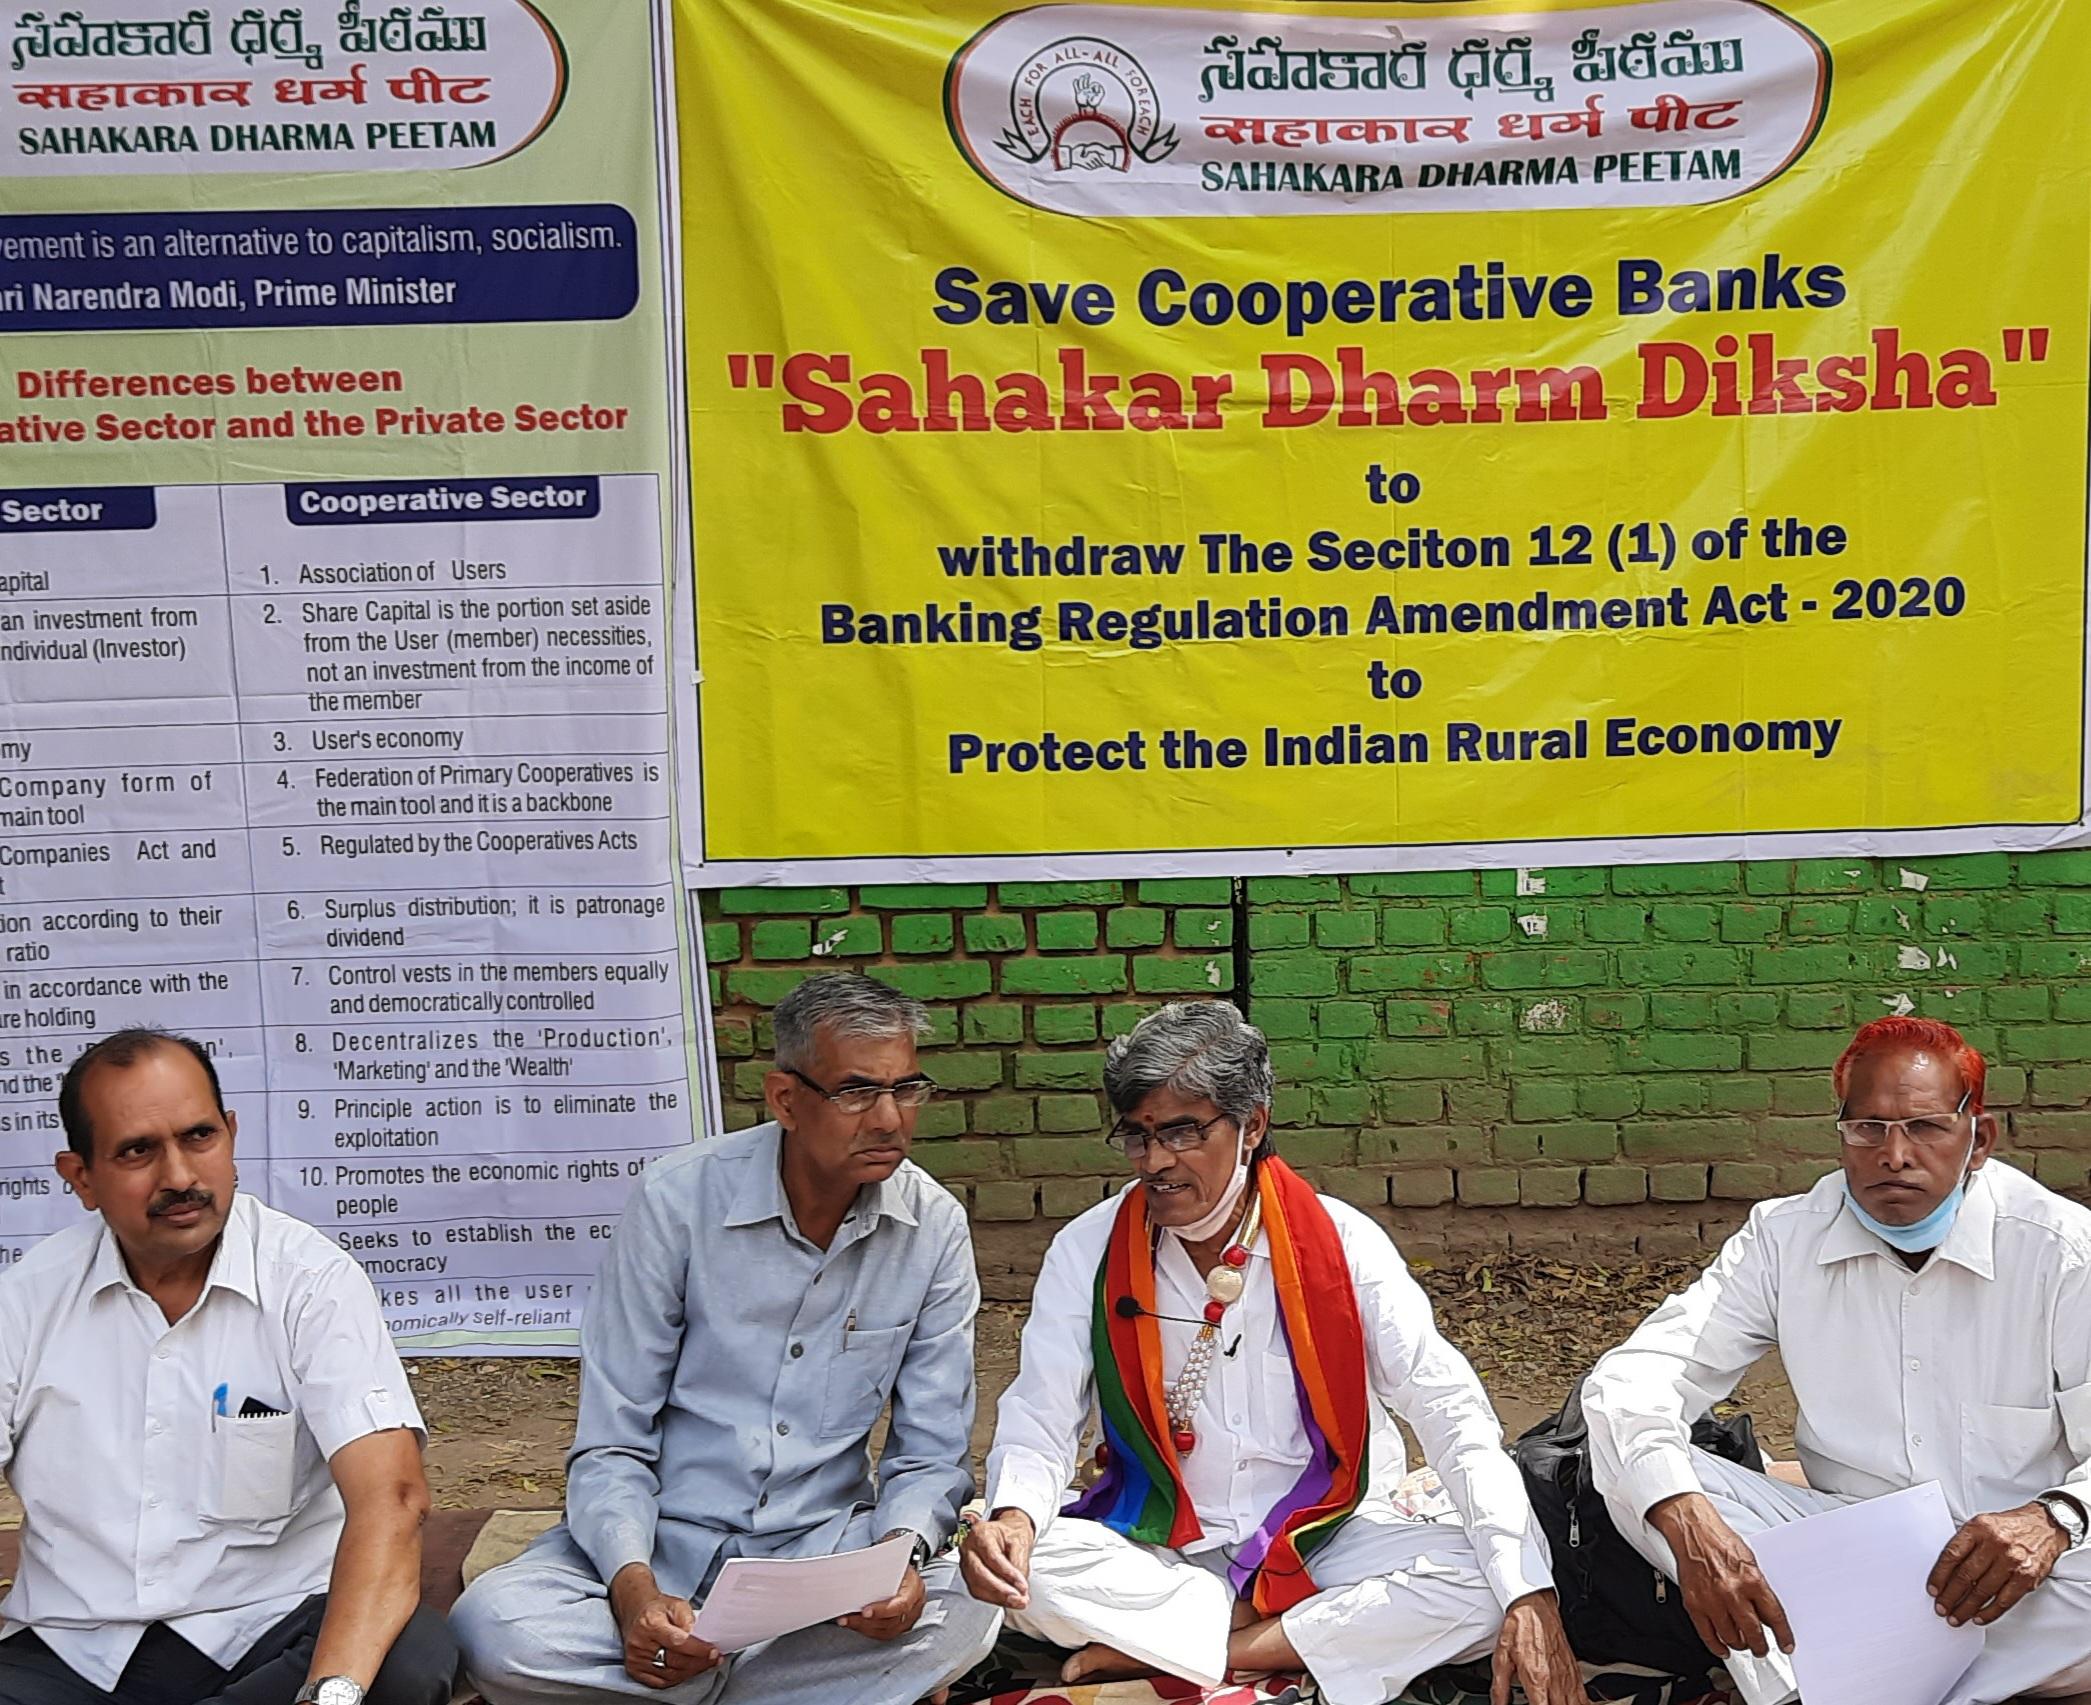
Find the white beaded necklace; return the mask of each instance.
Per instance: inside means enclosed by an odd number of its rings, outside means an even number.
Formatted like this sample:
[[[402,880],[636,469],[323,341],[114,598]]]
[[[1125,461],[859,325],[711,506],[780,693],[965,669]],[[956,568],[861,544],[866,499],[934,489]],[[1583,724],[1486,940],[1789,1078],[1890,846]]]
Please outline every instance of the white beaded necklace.
[[[1242,1297],[1246,1284],[1245,1267],[1260,1231],[1260,1195],[1251,1185],[1247,1210],[1220,1261],[1206,1277],[1208,1300],[1204,1306],[1204,1322],[1191,1345],[1184,1366],[1166,1394],[1165,1405],[1171,1425],[1173,1443],[1179,1455],[1189,1454],[1198,1441],[1193,1423],[1208,1383],[1220,1334],[1219,1324],[1227,1308]]]

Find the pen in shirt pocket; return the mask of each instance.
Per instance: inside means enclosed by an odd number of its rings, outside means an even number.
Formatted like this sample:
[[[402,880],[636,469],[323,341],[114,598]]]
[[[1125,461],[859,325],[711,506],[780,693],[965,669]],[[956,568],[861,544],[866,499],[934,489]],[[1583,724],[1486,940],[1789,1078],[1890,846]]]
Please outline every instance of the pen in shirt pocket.
[[[212,1428],[216,1430],[219,1419],[228,1416],[229,1382],[221,1382],[217,1386],[213,1395],[212,1404],[213,1413]]]
[[[844,1328],[842,1344],[843,1349],[848,1350],[851,1336],[855,1332],[857,1323],[857,1311],[851,1310],[847,1317]]]

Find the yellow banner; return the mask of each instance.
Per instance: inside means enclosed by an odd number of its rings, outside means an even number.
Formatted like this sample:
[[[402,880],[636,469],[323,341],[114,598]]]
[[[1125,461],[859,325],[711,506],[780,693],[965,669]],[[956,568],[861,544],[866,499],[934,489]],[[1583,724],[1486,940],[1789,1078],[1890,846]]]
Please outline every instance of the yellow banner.
[[[2040,0],[1648,0],[1639,4],[994,5],[988,0],[680,0],[677,27],[702,722],[703,859],[711,866],[985,869],[998,857],[1073,869],[1228,854],[1235,869],[1483,860],[1540,844],[1587,859],[2055,842],[2084,821],[2086,491],[2091,7]]]

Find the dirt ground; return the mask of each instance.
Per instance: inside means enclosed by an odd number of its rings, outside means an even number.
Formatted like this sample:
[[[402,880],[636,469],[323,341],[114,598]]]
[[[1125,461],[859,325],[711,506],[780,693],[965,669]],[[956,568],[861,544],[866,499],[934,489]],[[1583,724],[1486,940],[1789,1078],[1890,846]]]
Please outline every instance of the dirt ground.
[[[1610,1268],[1572,1266],[1535,1258],[1506,1257],[1460,1269],[1417,1269],[1433,1298],[1441,1328],[1477,1367],[1511,1436],[1558,1407],[1569,1385],[1666,1295],[1692,1278],[1696,1264],[1679,1261]],[[563,1455],[572,1435],[578,1367],[572,1360],[421,1359],[408,1367],[430,1428],[428,1464],[432,1492],[439,1507],[557,1508],[564,1496]],[[974,1434],[976,1457],[984,1455],[992,1431],[994,1400],[1014,1375],[1025,1308],[990,1303],[981,1310],[977,1339],[981,1403]],[[1792,1395],[1775,1360],[1766,1362],[1742,1385],[1734,1404],[1755,1416],[1761,1440],[1776,1455],[1790,1454],[1793,1417]]]

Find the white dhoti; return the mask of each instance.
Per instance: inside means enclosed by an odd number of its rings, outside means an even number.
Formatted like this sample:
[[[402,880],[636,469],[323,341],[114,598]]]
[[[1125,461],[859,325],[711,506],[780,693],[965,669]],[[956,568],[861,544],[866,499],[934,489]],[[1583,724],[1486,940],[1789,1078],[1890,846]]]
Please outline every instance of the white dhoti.
[[[1456,1523],[1406,1520],[1381,1503],[1363,1508],[1308,1560],[1318,1592],[1282,1614],[1283,1629],[1330,1705],[1383,1705],[1416,1676],[1443,1664],[1488,1656],[1504,1617],[1465,1531]],[[1235,1595],[1227,1580],[1229,1548],[1217,1547],[1192,1554],[1137,1543],[1094,1521],[1062,1516],[1048,1527],[1032,1551],[1028,1608],[1008,1613],[1008,1623],[1025,1633],[1069,1650],[1097,1642],[1208,1688],[1223,1681]]]
[[[2091,1691],[2091,1556],[2081,1552],[2065,1557],[2054,1575],[1987,1628],[1984,1650],[1946,1699],[1943,1705],[1999,1705],[2020,1697],[2066,1696]],[[1691,1459],[1701,1487],[1725,1521],[1746,1540],[1770,1528],[1849,1503],[1852,1499],[1779,1481],[1695,1448]],[[1749,1705],[1779,1705],[1798,1696],[1790,1658],[1773,1647],[1763,1660],[1747,1652],[1728,1654],[1726,1664]],[[1614,1499],[1607,1502],[1618,1529],[1650,1563],[1676,1579],[1675,1560],[1666,1542],[1638,1513]]]
[[[1047,1253],[1025,1331],[1020,1375],[1003,1394],[988,1478],[987,1509],[1022,1511],[1040,1534],[1032,1552],[1027,1609],[1008,1613],[1009,1625],[1066,1649],[1099,1643],[1202,1686],[1223,1680],[1237,1599],[1226,1576],[1232,1558],[1306,1487],[1310,1462],[1336,1467],[1325,1418],[1314,1415],[1290,1347],[1296,1330],[1319,1331],[1306,1319],[1289,1326],[1265,1237],[1237,1264],[1244,1286],[1208,1351],[1193,1418],[1194,1449],[1176,1454],[1177,1497],[1186,1498],[1205,1539],[1193,1553],[1138,1544],[1093,1521],[1059,1513],[1097,1391],[1093,1336],[1097,1281],[1121,1205],[1105,1202],[1064,1228]],[[1315,1592],[1282,1615],[1283,1632],[1330,1705],[1382,1705],[1425,1670],[1490,1653],[1508,1605],[1552,1586],[1544,1540],[1479,1378],[1437,1331],[1427,1298],[1380,1227],[1353,1206],[1317,1197],[1348,1265],[1358,1316],[1369,1444],[1363,1450],[1360,1506],[1307,1561]],[[1157,1375],[1165,1388],[1186,1367],[1203,1331],[1209,1284],[1175,1237],[1160,1237],[1154,1258]],[[1391,1501],[1406,1466],[1394,1416],[1408,1419],[1458,1521],[1405,1520]]]

